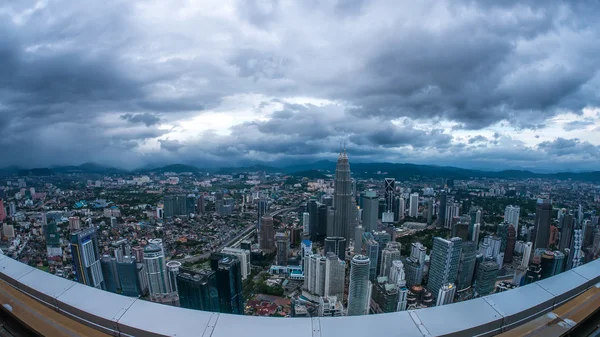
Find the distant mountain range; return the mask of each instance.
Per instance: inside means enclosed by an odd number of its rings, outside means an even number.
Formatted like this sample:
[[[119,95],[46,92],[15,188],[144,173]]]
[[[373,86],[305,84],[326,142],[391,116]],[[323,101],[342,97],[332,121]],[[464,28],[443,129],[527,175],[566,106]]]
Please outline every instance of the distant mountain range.
[[[445,166],[406,164],[396,163],[350,163],[353,175],[365,178],[375,178],[392,177],[400,179],[405,179],[413,177],[466,179],[474,177],[479,178],[498,178],[509,179],[544,178],[565,180],[569,179],[581,181],[600,181],[600,171],[582,172],[537,173],[526,170],[514,170],[492,171],[476,170]],[[189,172],[193,173],[208,172],[219,174],[237,174],[262,171],[270,174],[279,173],[314,179],[325,178],[327,174],[334,173],[336,163],[331,161],[316,161],[318,162],[280,167],[261,165],[255,165],[244,167],[226,167],[215,169],[204,169],[192,165],[180,164],[167,165],[162,167],[137,169],[132,172],[145,173],[158,173],[171,172],[180,173]],[[80,173],[95,174],[123,174],[129,171],[108,167],[93,163],[87,163],[79,166],[68,166],[45,168],[23,169],[14,166],[0,169],[0,175],[43,176],[58,174]]]

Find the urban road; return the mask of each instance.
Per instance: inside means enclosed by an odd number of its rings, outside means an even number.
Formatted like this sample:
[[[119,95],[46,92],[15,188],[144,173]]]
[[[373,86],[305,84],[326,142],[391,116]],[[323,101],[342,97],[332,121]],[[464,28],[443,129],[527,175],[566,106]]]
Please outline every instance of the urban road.
[[[225,247],[238,246],[240,242],[250,237],[256,228],[256,224],[254,224],[249,226],[241,233],[236,236],[230,240],[219,246],[215,251],[219,251]],[[200,260],[207,259],[210,257],[211,251],[206,253],[202,254],[175,260],[173,261],[178,261],[182,263],[187,262],[196,262]],[[282,213],[286,213],[295,209],[298,207],[287,207],[271,212],[269,216],[274,216],[278,215]]]

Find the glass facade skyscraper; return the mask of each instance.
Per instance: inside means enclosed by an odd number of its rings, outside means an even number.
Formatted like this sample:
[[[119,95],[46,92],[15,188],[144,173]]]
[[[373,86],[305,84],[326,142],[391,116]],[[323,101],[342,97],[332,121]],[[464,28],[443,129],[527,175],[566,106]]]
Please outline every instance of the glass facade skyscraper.
[[[444,284],[452,283],[456,280],[458,273],[462,243],[462,239],[455,237],[448,240],[438,237],[434,238],[430,261],[429,277],[427,285],[427,289],[436,297]]]
[[[72,233],[70,239],[72,258],[73,256],[73,267],[76,277],[76,281],[83,284],[98,288],[105,289],[104,280],[100,260],[101,257],[99,252],[97,234],[94,227],[90,227],[80,231]]]
[[[213,270],[207,270],[193,271],[182,268],[176,277],[180,303],[181,307],[190,309],[216,312],[220,312],[220,305],[216,274]]]
[[[369,282],[370,261],[368,257],[363,255],[355,255],[351,261],[348,302],[348,308],[347,315],[350,316],[364,315],[368,313],[369,303],[370,302],[372,286],[370,280]]]

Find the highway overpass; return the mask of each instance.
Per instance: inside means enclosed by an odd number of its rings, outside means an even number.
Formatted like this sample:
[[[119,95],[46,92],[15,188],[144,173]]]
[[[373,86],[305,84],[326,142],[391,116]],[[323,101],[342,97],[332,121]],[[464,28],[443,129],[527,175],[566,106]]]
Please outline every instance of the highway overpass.
[[[597,318],[600,301],[600,259],[544,280],[512,290],[450,305],[403,312],[353,317],[323,318],[297,318],[289,319],[243,316],[198,311],[168,306],[106,292],[55,276],[2,255],[0,259],[0,303],[4,311],[26,326],[38,332],[53,336],[178,336],[231,337],[235,336],[252,337],[256,336],[317,337],[385,336],[412,337],[445,336],[490,336],[500,334],[504,336],[561,336],[570,333],[574,336],[581,336],[580,331],[574,330]]]

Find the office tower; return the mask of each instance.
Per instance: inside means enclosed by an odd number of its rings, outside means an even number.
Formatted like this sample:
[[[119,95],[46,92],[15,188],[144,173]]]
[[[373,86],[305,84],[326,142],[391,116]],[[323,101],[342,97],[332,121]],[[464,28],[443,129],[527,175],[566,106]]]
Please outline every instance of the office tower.
[[[310,216],[308,212],[304,212],[302,216],[302,222],[303,236],[306,237],[309,235],[310,235]]]
[[[123,295],[133,297],[138,297],[143,293],[143,289],[140,280],[138,271],[138,267],[135,259],[131,256],[125,256],[119,261],[118,259],[116,262],[116,270],[121,290]],[[140,267],[143,268],[143,265]]]
[[[529,262],[531,258],[532,249],[533,245],[532,242],[526,242],[523,248],[523,255],[522,259],[521,266],[525,268],[528,268]]]
[[[346,262],[338,258],[338,256],[333,253],[327,253],[326,257],[325,270],[325,279],[324,296],[335,296],[339,298],[343,297],[344,290],[345,274],[345,270]]]
[[[480,247],[480,252],[483,253],[485,258],[491,258],[495,259],[498,255],[500,252],[501,244],[501,240],[499,237],[495,236],[489,236],[489,235],[485,237]]]
[[[327,206],[328,207],[333,207],[333,198],[329,195],[323,195],[321,199],[321,203]]]
[[[507,263],[511,263],[513,258],[515,243],[516,238],[516,234],[515,227],[514,228],[512,224],[509,224],[508,227],[507,240],[505,253],[504,258],[504,262]]]
[[[268,200],[262,197],[258,200],[257,207],[257,214],[258,218],[257,225],[257,232],[260,234],[262,223],[262,218],[268,214]]]
[[[581,265],[581,260],[583,244],[583,232],[582,225],[578,224],[574,227],[567,263],[567,270],[577,267]]]
[[[355,230],[354,247],[354,253],[357,254],[361,254],[363,248],[362,239],[365,232],[363,227],[360,225],[358,226],[357,226]]]
[[[336,167],[335,178],[334,200],[335,216],[332,236],[341,237],[345,237],[349,241],[353,232],[353,228],[349,228],[350,226],[351,209],[352,205],[351,201],[352,197],[352,187],[349,163],[345,149],[339,156]]]
[[[379,244],[375,240],[372,233],[366,231],[363,236],[363,246],[365,251],[365,255],[369,258],[370,261],[369,280],[375,280],[377,273],[377,268],[379,253]]]
[[[411,195],[410,193],[409,208],[409,216],[412,217],[416,217],[418,216],[418,212],[419,194],[417,193],[412,193]]]
[[[365,191],[362,197],[362,206],[363,210],[362,215],[362,225],[366,233],[367,232],[372,232],[377,230],[378,206],[378,199],[375,191],[369,190]]]
[[[559,251],[555,251],[554,254],[554,258],[553,275],[557,275],[561,273],[565,270],[566,257],[563,253]]]
[[[437,296],[441,287],[445,284],[454,282],[457,278],[462,242],[460,238],[455,237],[448,240],[439,237],[435,237],[431,254],[430,263],[429,276],[427,288],[434,296]]]
[[[327,210],[327,219],[328,237],[330,231],[332,235],[334,232],[334,230],[333,230],[335,223],[335,217],[336,211],[334,207],[328,207]]]
[[[558,250],[562,252],[566,249],[571,247],[571,243],[573,235],[574,221],[573,215],[569,213],[570,214],[564,214],[559,224],[561,232],[560,242],[559,243]]]
[[[401,256],[400,249],[400,244],[396,242],[389,242],[382,251],[381,256],[381,263],[379,276],[389,276],[393,261],[400,260]]]
[[[199,215],[204,213],[206,208],[204,196],[202,193],[197,200],[196,203],[196,214],[198,214]]]
[[[349,284],[348,305],[347,316],[355,316],[368,314],[368,312],[371,296],[372,286],[369,280],[370,269],[370,261],[368,257],[363,255],[355,255],[351,261],[350,279]]]
[[[169,285],[168,286],[171,292],[177,292],[177,284],[176,280],[177,274],[178,274],[182,264],[180,262],[176,261],[170,261],[166,263],[166,267],[168,280]]]
[[[326,256],[328,252],[332,252],[338,256],[340,260],[345,260],[346,244],[348,243],[344,237],[327,237],[325,240],[324,252]]]
[[[471,239],[477,246],[479,242],[480,229],[480,225],[481,224],[477,223],[473,225],[473,231]]]
[[[452,236],[461,238],[463,241],[467,241],[469,238],[469,229],[470,225],[468,222],[464,222],[460,220],[452,227]]]
[[[481,209],[479,209],[476,211],[475,218],[475,222],[472,223],[472,225],[476,223],[481,223],[482,215]]]
[[[470,288],[473,282],[473,278],[475,271],[476,258],[477,254],[476,244],[471,241],[467,241],[462,243],[458,274],[456,284],[457,291],[462,291],[466,289]]]
[[[216,271],[216,276],[220,305],[220,312],[225,313],[243,315],[244,311],[242,289],[242,284],[240,262],[234,257],[226,256],[218,261],[218,267]]]
[[[0,222],[4,222],[5,221],[7,217],[6,210],[4,203],[2,199],[0,199]]]
[[[282,266],[287,266],[288,262],[289,250],[290,243],[288,233],[277,232],[275,235],[276,255],[276,261],[277,265]]]
[[[275,237],[273,217],[269,216],[264,216],[261,220],[262,224],[261,229],[259,233],[260,237],[259,246],[261,249],[267,253],[273,252],[275,248],[274,235]]]
[[[245,280],[251,273],[250,250],[238,248],[225,247],[221,251],[221,253],[235,256],[240,262],[242,279]]]
[[[169,195],[164,197],[164,214],[163,214],[165,218],[171,218],[176,216],[189,215],[187,207],[187,197],[184,195]]]
[[[395,196],[393,201],[393,205],[394,221],[396,222],[400,220],[400,196]]]
[[[344,309],[341,300],[342,299],[338,300],[339,297],[333,296],[323,296],[319,298],[319,306],[318,313],[319,317],[338,317],[343,316],[343,311]]]
[[[70,243],[73,260],[73,268],[75,272],[75,277],[78,282],[92,287],[104,289],[104,283],[100,261],[101,256],[98,247],[98,239],[95,229],[92,227],[81,230],[77,232],[71,233]]]
[[[398,285],[400,287],[404,287],[406,284],[406,278],[404,269],[404,265],[401,260],[394,260],[393,262],[392,260],[392,265],[389,272],[388,281],[389,283]]]
[[[144,257],[143,261],[147,275],[149,287],[149,292],[151,296],[155,296],[172,292],[169,286],[167,275],[164,252],[161,246],[156,243],[149,243],[144,249]]]
[[[406,200],[402,197],[400,197],[398,202],[399,204],[399,216],[400,218],[404,218],[406,213]]]
[[[504,223],[498,224],[497,231],[496,235],[500,238],[500,248],[499,252],[505,252],[508,236],[508,224]]]
[[[440,194],[439,212],[438,215],[438,227],[444,227],[446,223],[446,217],[447,197],[447,192],[443,189]]]
[[[504,222],[506,223],[511,224],[515,227],[515,232],[518,234],[519,225],[520,207],[518,206],[509,205],[505,207]]]
[[[495,284],[496,279],[499,273],[499,268],[498,264],[494,261],[486,261],[479,264],[477,271],[476,279],[475,288],[476,293],[480,296],[485,296],[490,294],[494,290]]]
[[[316,238],[318,242],[323,243],[325,238],[326,236],[327,238],[328,222],[328,207],[322,204],[318,206],[317,211],[317,229]]]
[[[217,287],[217,280],[215,271],[207,270],[194,271],[185,269],[181,269],[176,278],[179,296],[180,304],[183,308],[216,312],[220,312],[220,306],[219,295]]]
[[[69,217],[69,227],[71,231],[75,231],[79,230],[81,226],[81,222],[79,217]]]
[[[110,292],[117,293],[117,291],[121,289],[117,269],[116,262],[116,258],[112,257],[108,255],[103,255],[101,258],[100,263],[104,281],[105,289]]]
[[[541,254],[541,279],[545,279],[554,276],[553,274],[554,270],[554,253],[555,252],[548,250]]]
[[[457,290],[456,286],[452,283],[448,283],[443,285],[440,289],[438,293],[436,304],[436,306],[440,306],[449,304],[453,303],[454,298]]]
[[[577,223],[580,224],[584,223],[583,222],[584,214],[582,205],[580,204],[578,207],[577,219]]]
[[[46,227],[45,233],[47,253],[48,264],[50,265],[62,263],[63,254],[60,242],[60,233],[58,229],[56,221],[52,219]],[[14,228],[12,237],[14,237]],[[7,226],[6,224],[3,226]]]
[[[533,249],[542,248],[546,248],[549,240],[549,234],[551,221],[552,209],[551,201],[548,199],[543,200],[539,199],[537,204],[536,211],[536,218],[534,228],[534,232],[532,236],[534,241]]]
[[[393,205],[395,194],[395,179],[393,178],[385,178],[384,183],[384,187],[386,203],[386,211],[389,212],[393,212]]]
[[[373,301],[376,305],[375,308],[375,313],[385,313],[396,312],[398,299],[398,287],[394,284],[388,283],[388,278],[384,276],[379,276],[376,280],[373,286],[372,297]]]
[[[311,235],[311,241],[316,242],[318,241],[318,209],[319,205],[316,200],[312,199],[308,201],[307,207],[309,215],[309,221],[310,229],[309,231]]]
[[[386,205],[386,201],[385,198],[382,197],[378,199],[378,218],[379,220],[383,220],[383,215],[385,212]]]

